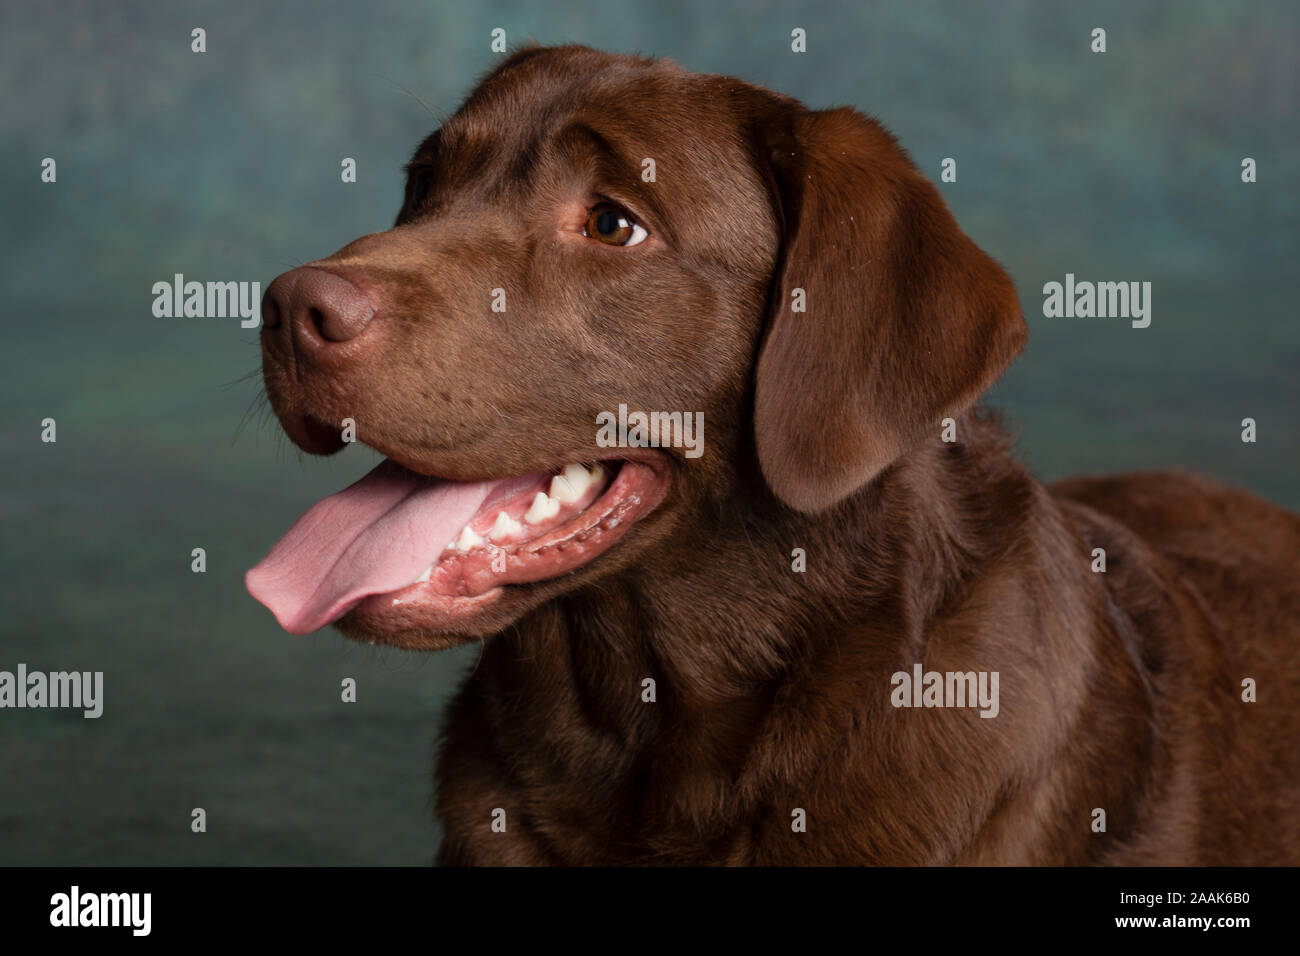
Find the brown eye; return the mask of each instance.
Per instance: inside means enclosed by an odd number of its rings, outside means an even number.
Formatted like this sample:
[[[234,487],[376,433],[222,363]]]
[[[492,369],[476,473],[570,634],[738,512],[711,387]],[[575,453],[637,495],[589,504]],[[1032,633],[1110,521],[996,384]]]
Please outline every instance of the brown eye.
[[[647,235],[646,230],[634,221],[626,211],[613,203],[598,203],[590,211],[584,227],[584,235],[609,245],[618,246],[633,246],[643,242]]]
[[[432,182],[432,171],[425,169],[412,174],[410,185],[410,204],[413,208],[417,208],[423,204],[430,190]]]

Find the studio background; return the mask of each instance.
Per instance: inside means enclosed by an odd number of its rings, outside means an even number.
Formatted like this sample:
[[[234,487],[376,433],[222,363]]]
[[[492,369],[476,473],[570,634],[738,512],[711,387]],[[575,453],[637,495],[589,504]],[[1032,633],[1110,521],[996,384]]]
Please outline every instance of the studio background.
[[[1296,297],[1300,8],[1291,3],[1008,3],[523,2],[5,3],[0,7],[1,280],[3,316],[0,669],[104,671],[104,716],[93,721],[72,710],[0,710],[0,864],[427,864],[436,851],[430,760],[443,705],[479,648],[426,656],[352,644],[332,630],[291,638],[243,590],[242,575],[309,504],[369,471],[377,456],[357,447],[327,461],[299,455],[265,414],[243,421],[260,388],[257,332],[231,319],[155,319],[151,286],[182,272],[188,280],[261,281],[391,224],[400,202],[403,163],[437,122],[418,100],[446,114],[500,57],[489,49],[492,28],[505,28],[512,47],[532,39],[671,57],[690,70],[733,74],[822,106],[849,104],[881,119],[936,183],[944,156],[957,159],[958,181],[939,185],[961,224],[1017,280],[1031,344],[989,398],[1018,429],[1022,456],[1045,480],[1077,472],[1183,466],[1239,484],[1293,509],[1300,508]],[[1152,325],[1136,330],[1124,319],[1044,319],[1042,284],[1076,278],[1152,282]],[[792,28],[807,30],[808,54],[790,52]],[[340,702],[342,678],[358,680],[357,703]],[[357,159],[358,182],[340,182],[342,158]],[[1090,52],[1092,28],[1107,29],[1107,53]],[[40,182],[42,158],[57,159],[57,183]],[[1258,443],[1242,444],[1242,418],[1258,421]],[[208,572],[190,572],[192,548],[206,548]],[[207,30],[207,53],[190,52],[192,28]],[[1257,160],[1258,183],[1241,182],[1242,158]],[[44,418],[57,420],[57,444],[39,440]],[[190,831],[194,807],[207,810],[207,833]]]

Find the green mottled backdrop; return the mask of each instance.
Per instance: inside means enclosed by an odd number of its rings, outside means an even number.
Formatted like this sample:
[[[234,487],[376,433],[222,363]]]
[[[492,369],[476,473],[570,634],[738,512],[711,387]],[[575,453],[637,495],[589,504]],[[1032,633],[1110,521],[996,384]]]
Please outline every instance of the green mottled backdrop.
[[[495,61],[489,31],[502,26],[513,43],[570,41],[671,57],[695,70],[732,73],[822,105],[853,104],[882,119],[934,179],[944,156],[958,159],[958,182],[941,186],[964,226],[1019,282],[1032,344],[993,396],[1020,427],[1023,455],[1044,475],[1170,465],[1195,467],[1300,508],[1296,372],[1300,351],[1296,296],[1300,6],[1290,2],[1049,3],[855,2],[842,3],[530,2],[3,3],[0,19],[0,282],[2,286],[0,668],[104,670],[105,715],[96,721],[63,711],[0,710],[0,863],[427,863],[438,843],[430,812],[431,751],[441,707],[478,648],[427,657],[350,644],[331,631],[290,638],[243,591],[241,574],[310,502],[369,470],[374,458],[358,448],[331,460],[302,459],[263,417],[239,426],[259,390],[257,334],[232,320],[154,319],[150,286],[171,277],[262,281],[393,221],[405,159],[435,121],[416,99],[448,112]],[[1142,331],[1121,320],[1043,318],[1041,286],[1069,271],[1081,278],[1153,282],[1153,324]],[[340,703],[340,680],[357,678],[359,702]],[[343,156],[358,160],[358,183],[340,183]],[[207,548],[208,573],[190,573],[193,547]],[[790,52],[791,28],[807,30],[808,54]],[[1260,441],[1243,445],[1239,422],[1256,418]],[[1106,28],[1108,52],[1090,53],[1090,30]],[[190,52],[190,30],[207,29],[207,53]],[[208,833],[190,832],[193,807],[207,810]],[[1241,160],[1258,161],[1258,183],[1241,183]],[[57,159],[57,183],[40,182],[43,158]],[[45,417],[57,420],[57,444],[39,440]]]

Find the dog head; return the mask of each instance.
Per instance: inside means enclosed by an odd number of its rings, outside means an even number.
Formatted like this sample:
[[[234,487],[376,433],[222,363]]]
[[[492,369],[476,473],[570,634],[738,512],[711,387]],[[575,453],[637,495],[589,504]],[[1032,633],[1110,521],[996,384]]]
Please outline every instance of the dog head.
[[[859,490],[941,421],[966,409],[1022,347],[1026,331],[1011,281],[959,229],[938,194],[881,127],[851,110],[811,111],[792,100],[726,77],[688,73],[670,63],[567,47],[527,49],[508,58],[413,155],[397,225],[279,277],[266,291],[262,337],[264,379],[273,410],[294,442],[311,453],[332,454],[353,435],[388,459],[359,483],[313,507],[248,576],[249,590],[291,631],[305,633],[334,620],[352,636],[416,647],[440,647],[494,633],[545,601],[626,570],[650,551],[690,538],[693,514],[738,486],[745,471],[761,474],[773,506],[819,515]]]

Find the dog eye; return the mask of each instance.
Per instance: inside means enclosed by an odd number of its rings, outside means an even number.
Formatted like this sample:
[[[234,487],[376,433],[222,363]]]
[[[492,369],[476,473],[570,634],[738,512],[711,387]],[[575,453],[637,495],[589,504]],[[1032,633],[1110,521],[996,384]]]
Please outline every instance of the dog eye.
[[[584,227],[584,235],[609,245],[618,246],[634,246],[645,240],[648,232],[633,220],[627,212],[614,203],[598,203],[590,211]]]
[[[432,183],[432,170],[424,169],[413,173],[411,178],[409,194],[410,198],[409,202],[412,208],[418,208],[423,204],[429,193]]]

